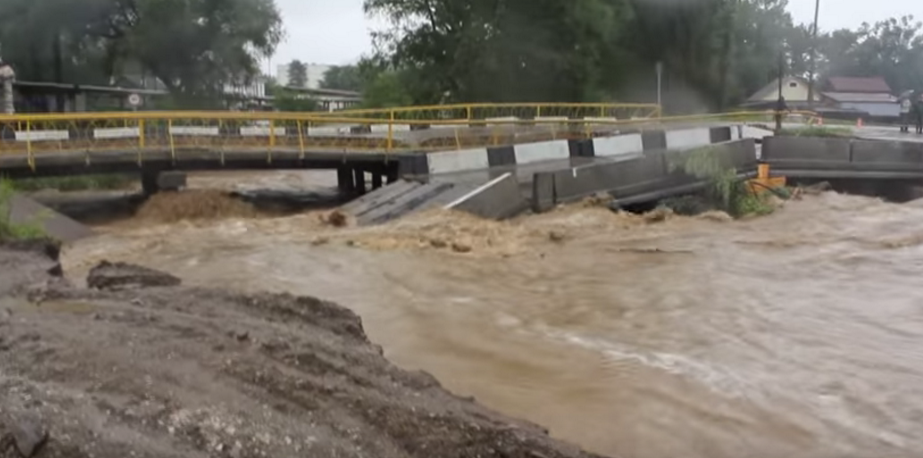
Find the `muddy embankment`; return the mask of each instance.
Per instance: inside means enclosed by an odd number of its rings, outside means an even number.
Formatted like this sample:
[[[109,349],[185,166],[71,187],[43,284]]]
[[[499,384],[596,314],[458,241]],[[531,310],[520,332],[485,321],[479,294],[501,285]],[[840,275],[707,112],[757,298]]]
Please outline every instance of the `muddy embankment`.
[[[76,288],[62,278],[55,251],[42,245],[0,244],[0,458],[26,456],[72,458],[177,457],[441,457],[567,458],[592,456],[549,438],[542,428],[507,418],[445,391],[431,375],[404,371],[386,361],[380,348],[368,341],[359,316],[341,306],[314,298],[272,294],[242,295],[221,290],[184,287],[177,278],[147,269],[105,263],[92,270],[87,281],[91,289]]]

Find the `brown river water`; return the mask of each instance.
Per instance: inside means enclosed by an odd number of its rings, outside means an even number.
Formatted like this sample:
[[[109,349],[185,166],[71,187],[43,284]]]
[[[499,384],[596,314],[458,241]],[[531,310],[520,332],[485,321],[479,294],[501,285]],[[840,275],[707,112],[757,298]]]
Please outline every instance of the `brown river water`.
[[[923,457],[923,226],[923,204],[888,204],[876,199],[828,193],[791,202],[772,216],[737,223],[715,218],[670,218],[660,223],[582,205],[506,223],[487,222],[460,215],[431,213],[377,228],[328,228],[316,213],[277,218],[238,217],[165,223],[143,218],[101,226],[102,235],[66,249],[65,265],[76,277],[100,259],[135,262],[183,276],[187,283],[252,291],[270,290],[323,297],[351,308],[362,316],[369,335],[398,366],[429,371],[457,394],[472,395],[487,406],[549,427],[552,435],[600,453],[623,457]],[[456,253],[442,243],[470,246],[471,253]],[[214,184],[222,179],[205,177],[202,182]]]

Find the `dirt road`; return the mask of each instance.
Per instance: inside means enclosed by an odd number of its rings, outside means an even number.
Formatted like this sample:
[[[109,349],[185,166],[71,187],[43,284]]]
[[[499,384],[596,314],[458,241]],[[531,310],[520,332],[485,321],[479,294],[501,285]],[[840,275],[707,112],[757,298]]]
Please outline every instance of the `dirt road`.
[[[373,457],[442,457],[572,458],[593,456],[550,439],[541,428],[509,419],[447,392],[428,374],[406,372],[389,363],[366,337],[360,318],[347,309],[319,299],[268,294],[245,296],[223,290],[188,288],[169,275],[118,265],[103,266],[92,273],[87,283],[104,289],[77,289],[61,278],[54,251],[39,245],[6,245],[0,249],[0,457],[122,458],[129,457]]]

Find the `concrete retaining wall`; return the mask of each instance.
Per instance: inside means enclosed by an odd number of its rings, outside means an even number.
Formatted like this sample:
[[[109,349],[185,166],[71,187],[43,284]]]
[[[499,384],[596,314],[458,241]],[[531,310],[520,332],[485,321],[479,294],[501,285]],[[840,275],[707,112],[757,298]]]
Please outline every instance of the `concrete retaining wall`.
[[[8,218],[12,224],[33,225],[43,230],[48,236],[65,243],[92,236],[92,230],[82,224],[47,207],[27,197],[20,195],[15,195],[11,198]]]
[[[519,183],[514,174],[506,173],[501,176],[481,186],[444,207],[447,209],[463,211],[488,219],[504,219],[515,216],[527,208],[528,204],[522,194]]]
[[[608,192],[620,200],[642,195],[660,198],[688,191],[692,187],[701,185],[704,181],[688,175],[679,168],[670,164],[680,162],[683,154],[688,154],[689,150],[677,151],[660,150],[645,152],[643,156],[617,162],[605,162],[563,170],[536,174],[533,181],[533,209],[543,211],[559,204],[575,201],[600,192]],[[711,145],[708,151],[718,157],[723,166],[736,168],[742,174],[754,173],[756,166],[756,146],[753,138]]]
[[[842,138],[792,137],[780,136],[765,139],[761,159],[770,165],[774,173],[795,177],[840,178],[904,178],[923,177],[923,144],[916,142],[869,140]]]
[[[513,166],[566,159],[576,157],[624,158],[642,155],[645,151],[655,151],[669,149],[687,149],[726,142],[740,137],[739,126],[721,126],[678,130],[654,130],[580,140],[560,140],[456,151],[447,151],[413,155],[404,159],[401,169],[402,176],[414,176],[430,174],[448,174],[489,168]]]

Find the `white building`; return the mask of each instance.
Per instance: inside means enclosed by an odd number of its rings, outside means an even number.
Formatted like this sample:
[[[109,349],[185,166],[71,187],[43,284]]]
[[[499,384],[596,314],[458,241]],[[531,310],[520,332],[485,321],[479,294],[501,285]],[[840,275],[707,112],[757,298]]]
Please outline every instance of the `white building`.
[[[322,82],[327,71],[333,67],[331,65],[313,64],[306,64],[307,70],[307,80],[306,89],[319,89]],[[289,77],[289,64],[277,65],[277,73],[275,76],[276,81],[279,85],[286,86],[290,86]]]

